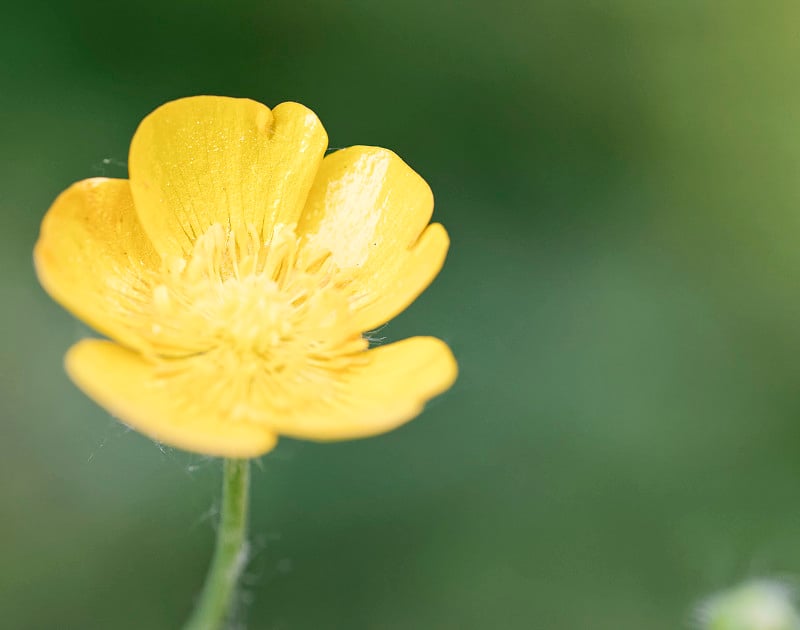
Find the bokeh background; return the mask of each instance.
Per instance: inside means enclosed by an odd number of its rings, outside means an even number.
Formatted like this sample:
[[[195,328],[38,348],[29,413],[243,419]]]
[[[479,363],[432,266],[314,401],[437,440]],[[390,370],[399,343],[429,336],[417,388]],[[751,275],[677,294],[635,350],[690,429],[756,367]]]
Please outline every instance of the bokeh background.
[[[366,441],[323,445],[285,440],[256,466],[252,490],[254,551],[238,618],[253,630],[414,629],[672,630],[690,626],[694,605],[707,594],[753,576],[800,576],[800,37],[797,2],[602,0],[417,0],[273,2],[28,0],[5,5],[0,23],[0,339],[0,626],[16,629],[174,629],[186,618],[210,557],[220,469],[217,461],[166,450],[125,429],[72,387],[61,368],[65,349],[90,332],[49,299],[35,281],[30,257],[40,220],[53,198],[71,182],[94,175],[125,176],[128,142],[140,118],[168,99],[201,93],[247,96],[271,105],[293,99],[313,107],[327,127],[332,147],[370,143],[393,148],[429,181],[453,243],[447,265],[431,289],[382,333],[389,341],[415,334],[439,335],[451,344],[461,364],[461,380],[418,419],[395,433]]]

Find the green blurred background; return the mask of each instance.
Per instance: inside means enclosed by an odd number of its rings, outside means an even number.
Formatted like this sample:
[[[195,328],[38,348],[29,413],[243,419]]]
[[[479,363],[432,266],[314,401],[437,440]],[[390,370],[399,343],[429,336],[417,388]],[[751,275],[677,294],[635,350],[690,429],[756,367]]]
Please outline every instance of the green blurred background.
[[[697,599],[751,576],[800,576],[800,5],[795,1],[509,0],[494,2],[419,0],[275,2],[28,0],[5,6],[0,24],[0,267],[2,356],[0,360],[0,626],[15,629],[174,629],[186,617],[211,555],[219,462],[160,448],[124,428],[73,388],[61,369],[65,348],[90,332],[44,295],[32,272],[31,251],[41,218],[54,197],[72,181],[96,175],[125,176],[128,142],[140,118],[168,99],[201,93],[247,96],[270,105],[294,99],[314,108],[327,127],[332,148],[367,143],[393,148],[430,182],[453,243],[447,265],[431,289],[383,332],[388,340],[429,333],[448,340],[461,363],[460,381],[414,422],[381,438],[328,446],[285,440],[257,466],[253,482],[253,555],[239,617],[252,629],[517,629],[670,630],[688,626]]]

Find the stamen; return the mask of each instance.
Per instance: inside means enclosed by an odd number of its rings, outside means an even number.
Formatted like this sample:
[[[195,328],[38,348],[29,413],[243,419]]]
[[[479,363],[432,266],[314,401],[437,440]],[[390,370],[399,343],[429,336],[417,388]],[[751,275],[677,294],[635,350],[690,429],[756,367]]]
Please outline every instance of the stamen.
[[[187,391],[202,391],[201,399],[175,401],[201,411],[210,405],[222,410],[232,419],[266,420],[272,413],[285,413],[310,391],[323,398],[336,397],[336,373],[360,362],[368,343],[348,326],[352,305],[346,289],[349,279],[336,267],[330,254],[298,239],[292,226],[278,225],[265,243],[254,226],[238,234],[215,224],[197,239],[189,257],[166,259],[161,272],[148,280],[149,289],[137,292],[128,307],[141,324],[137,329],[150,348],[148,355],[165,379],[189,379],[193,385]]]

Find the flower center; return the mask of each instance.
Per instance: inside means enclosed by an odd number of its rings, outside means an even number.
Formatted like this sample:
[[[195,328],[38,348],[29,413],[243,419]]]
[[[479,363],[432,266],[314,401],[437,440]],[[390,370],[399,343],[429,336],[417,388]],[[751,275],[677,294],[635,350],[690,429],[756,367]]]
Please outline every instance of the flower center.
[[[197,239],[189,257],[166,260],[161,274],[151,283],[150,299],[145,301],[142,316],[143,333],[152,347],[151,358],[158,362],[164,376],[191,380],[195,386],[185,390],[202,392],[198,399],[182,403],[221,406],[232,416],[252,419],[266,410],[285,409],[297,404],[297,396],[333,395],[333,372],[352,364],[369,344],[348,326],[350,303],[346,290],[347,280],[326,251],[315,251],[305,243],[300,242],[291,226],[277,226],[269,242],[263,242],[255,228],[243,235],[230,232],[217,223]]]

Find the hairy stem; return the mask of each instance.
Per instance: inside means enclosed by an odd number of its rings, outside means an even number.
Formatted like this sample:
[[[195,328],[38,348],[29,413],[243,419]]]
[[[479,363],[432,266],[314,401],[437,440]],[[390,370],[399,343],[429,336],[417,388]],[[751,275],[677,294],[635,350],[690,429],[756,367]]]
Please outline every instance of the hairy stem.
[[[215,551],[197,607],[183,630],[220,630],[228,619],[238,580],[247,559],[247,544],[246,537],[248,508],[249,460],[226,459],[224,463],[222,500],[222,507]]]

